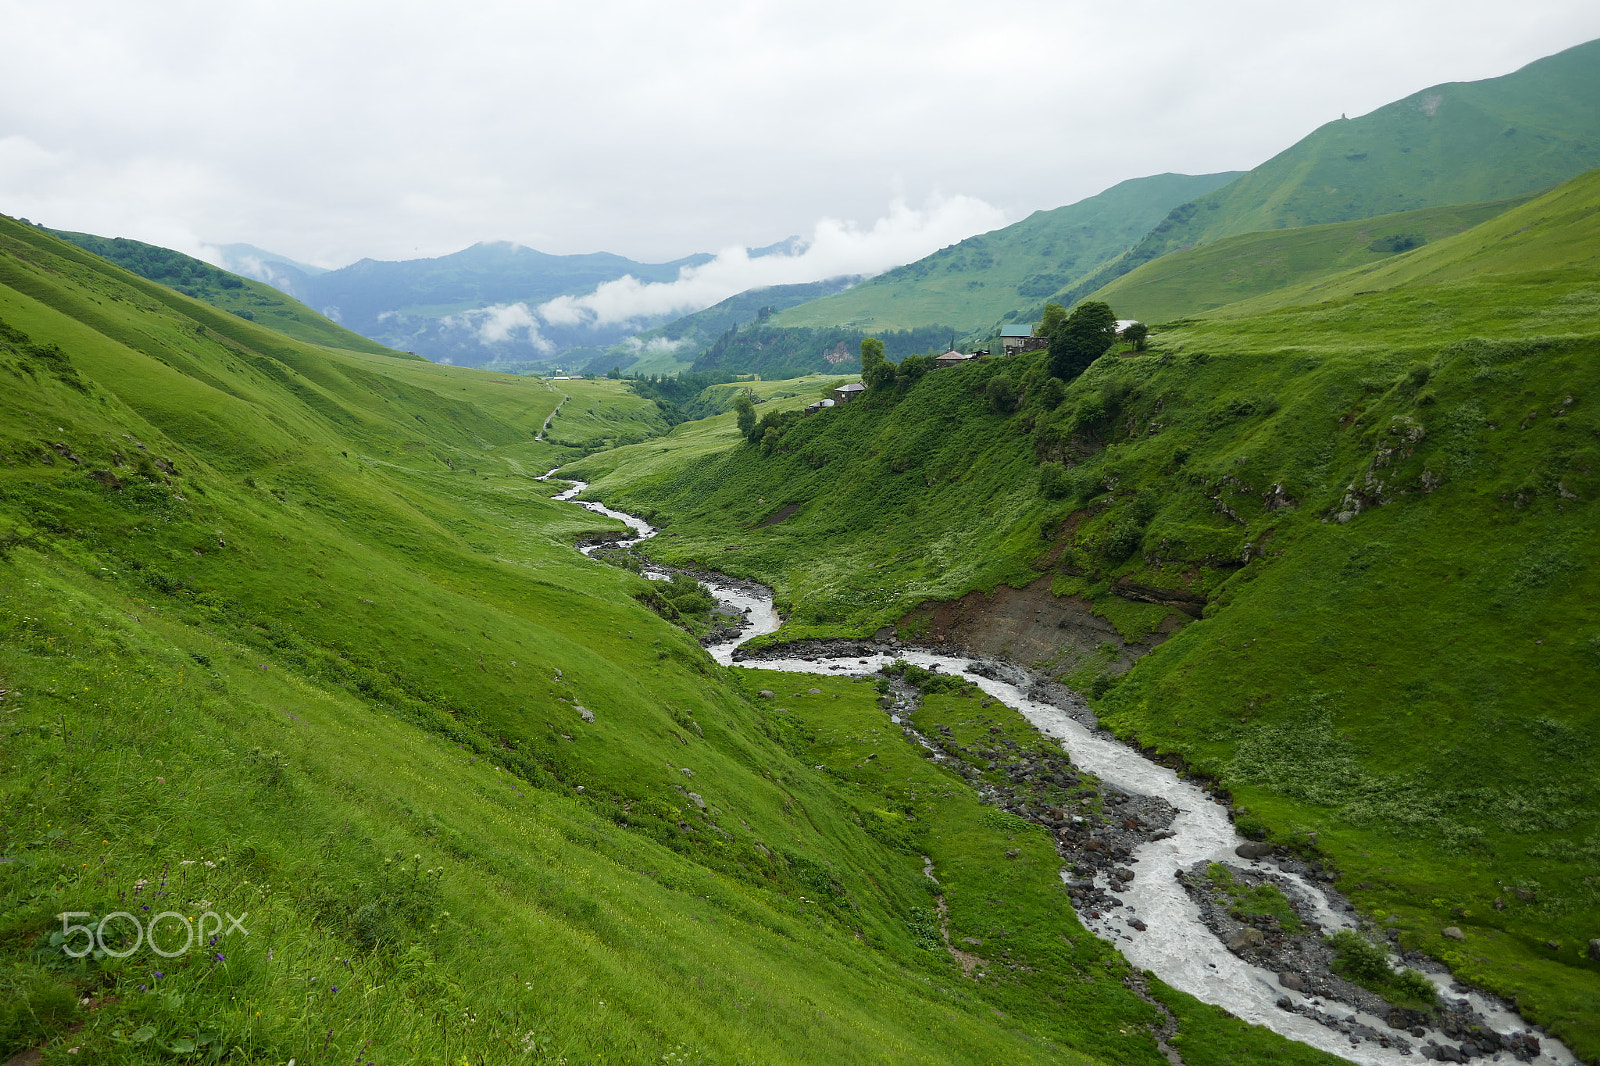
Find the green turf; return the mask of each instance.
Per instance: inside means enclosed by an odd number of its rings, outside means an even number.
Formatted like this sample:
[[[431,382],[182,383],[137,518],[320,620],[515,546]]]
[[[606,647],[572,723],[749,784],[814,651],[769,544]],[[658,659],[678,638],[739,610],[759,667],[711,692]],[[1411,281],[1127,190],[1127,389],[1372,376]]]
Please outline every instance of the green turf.
[[[1507,282],[1536,288],[1548,277],[1556,286],[1563,286],[1573,277],[1592,276],[1600,267],[1600,174],[1591,172],[1564,183],[1537,200],[1511,210],[1468,231],[1368,267],[1354,269],[1245,300],[1216,313],[1229,316],[1345,298],[1400,287],[1451,283],[1456,293],[1478,281],[1496,286]],[[1518,327],[1530,334],[1560,333],[1592,324],[1593,312],[1582,290],[1547,312],[1544,320],[1520,322]],[[1492,307],[1506,302],[1491,297]]]

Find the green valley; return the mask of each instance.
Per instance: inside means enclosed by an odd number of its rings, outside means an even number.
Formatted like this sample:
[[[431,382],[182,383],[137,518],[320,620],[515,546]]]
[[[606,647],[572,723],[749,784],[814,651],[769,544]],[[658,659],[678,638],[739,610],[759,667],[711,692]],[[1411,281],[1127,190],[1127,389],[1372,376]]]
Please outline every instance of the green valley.
[[[645,579],[575,553],[574,541],[618,526],[564,503],[535,475],[593,446],[666,428],[620,381],[538,381],[299,341],[136,276],[31,226],[0,219],[0,690],[0,1053],[38,1049],[40,1062],[975,1062],[1164,1063],[1158,1032],[1202,1062],[1314,1063],[1328,1058],[1144,978],[1076,921],[1042,835],[1021,840],[954,777],[902,741],[877,744],[878,694],[866,680],[818,679],[791,697],[787,681],[719,668],[685,632],[650,609]],[[933,916],[947,910],[955,934],[1001,938],[992,976],[967,977]],[[775,383],[761,384],[776,405],[808,400]],[[82,951],[85,923],[105,950]]]
[[[1226,791],[1242,831],[1331,860],[1343,890],[1411,948],[1448,962],[1459,977],[1509,997],[1588,1059],[1600,1054],[1600,889],[1593,862],[1600,826],[1592,689],[1600,666],[1593,529],[1600,481],[1600,425],[1591,409],[1600,339],[1593,227],[1600,208],[1600,172],[1592,172],[1464,231],[1305,289],[1292,307],[1177,322],[1153,332],[1147,352],[1118,347],[1069,384],[1050,376],[1043,352],[937,370],[903,366],[857,400],[799,421],[763,447],[739,443],[729,414],[645,446],[593,455],[570,468],[596,496],[665,526],[648,550],[665,563],[708,566],[771,584],[786,618],[772,641],[896,632],[905,641],[961,637],[1049,650],[1022,659],[1090,694],[1104,724]],[[1033,627],[1004,603],[1064,619]]]
[[[343,173],[346,202],[209,209],[209,225],[314,259],[463,247],[468,226],[539,242],[481,241],[455,254],[321,270],[243,243],[216,249],[247,278],[155,244],[0,220],[0,1063],[423,1066],[1041,1063],[1087,1066],[1258,1066],[1600,1058],[1600,211],[1600,40],[1485,81],[1440,84],[1316,130],[1248,172],[1149,175],[909,260],[1062,187],[1051,152],[1127,150],[1126,117],[1195,76],[1154,37],[1103,81],[1131,110],[1082,117],[1068,51],[1048,70],[1020,42],[967,34],[1002,63],[952,87],[935,137],[890,86],[751,39],[750,18],[730,20],[727,70],[684,51],[644,82],[620,48],[557,110],[520,64],[494,63],[522,110],[473,135],[474,98],[405,96],[437,75],[394,51],[395,81],[364,71],[371,100],[411,100],[403,154],[383,153],[380,115],[328,143],[362,149],[350,172],[297,114],[313,167],[277,179],[284,192]],[[139,210],[100,203],[83,225],[109,232],[194,233],[237,147],[215,136],[204,166],[163,157],[123,164]],[[93,185],[84,145],[32,128],[3,140],[8,194],[55,211]],[[969,105],[995,127],[981,167],[925,173],[924,156]],[[984,98],[1019,70],[1051,107],[1029,112],[1032,156]],[[857,223],[874,167],[896,194],[888,219]],[[815,237],[745,248],[750,219],[792,233],[811,216]],[[1215,156],[1258,143],[1190,125]],[[803,72],[803,96],[765,94],[780,71]],[[944,194],[937,182],[966,172],[997,183]],[[804,207],[823,188],[847,216]],[[825,116],[837,95],[861,130]]]

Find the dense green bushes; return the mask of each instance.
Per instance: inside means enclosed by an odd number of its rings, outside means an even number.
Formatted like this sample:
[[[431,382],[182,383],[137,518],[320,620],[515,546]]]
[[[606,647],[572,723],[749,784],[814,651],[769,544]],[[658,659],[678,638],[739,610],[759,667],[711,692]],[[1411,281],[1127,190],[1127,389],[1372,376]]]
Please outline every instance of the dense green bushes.
[[[1405,967],[1395,968],[1389,963],[1387,950],[1352,930],[1342,928],[1328,938],[1338,955],[1332,967],[1336,972],[1350,980],[1390,1000],[1410,1006],[1434,1006],[1437,1002],[1437,993],[1434,985],[1419,971]]]

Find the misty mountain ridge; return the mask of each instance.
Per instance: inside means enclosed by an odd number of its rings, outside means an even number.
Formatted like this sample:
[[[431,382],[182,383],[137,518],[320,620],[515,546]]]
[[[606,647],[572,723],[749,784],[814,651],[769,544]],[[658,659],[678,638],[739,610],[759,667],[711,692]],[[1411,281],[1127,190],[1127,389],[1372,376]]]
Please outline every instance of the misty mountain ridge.
[[[646,263],[608,252],[562,255],[547,253],[512,240],[481,241],[460,251],[439,257],[394,261],[366,258],[334,270],[321,270],[247,244],[219,245],[224,267],[273,286],[308,303],[330,319],[392,348],[415,352],[435,361],[471,366],[534,366],[554,369],[572,361],[568,354],[590,359],[633,336],[682,317],[684,307],[606,319],[575,301],[594,295],[601,285],[629,278],[642,285],[678,281],[684,270],[702,266],[716,257],[701,252],[664,263]],[[768,245],[747,249],[749,258],[802,255],[809,243],[796,234]],[[839,290],[844,283],[807,291],[807,300]],[[798,301],[775,294],[781,307]],[[656,352],[671,350],[657,340]],[[691,325],[679,333],[698,333]],[[634,344],[621,357],[640,349]]]

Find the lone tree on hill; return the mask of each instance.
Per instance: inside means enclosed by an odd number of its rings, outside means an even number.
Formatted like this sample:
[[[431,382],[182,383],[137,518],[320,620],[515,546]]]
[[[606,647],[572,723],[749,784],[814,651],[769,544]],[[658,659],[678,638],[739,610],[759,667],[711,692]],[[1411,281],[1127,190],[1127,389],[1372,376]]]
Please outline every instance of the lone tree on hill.
[[[1134,351],[1146,352],[1149,330],[1145,323],[1136,321],[1127,327],[1122,334],[1122,339],[1130,343]]]
[[[741,394],[735,399],[734,408],[737,413],[737,425],[741,434],[748,438],[757,420],[753,405],[748,395]]]
[[[1050,373],[1068,383],[1080,375],[1098,358],[1111,348],[1117,338],[1115,314],[1108,304],[1098,301],[1090,301],[1078,305],[1050,335],[1048,354]]]
[[[887,361],[883,343],[876,338],[868,337],[863,339],[860,346],[862,369],[862,379],[870,388],[885,384],[893,384],[896,376],[896,367]]]

